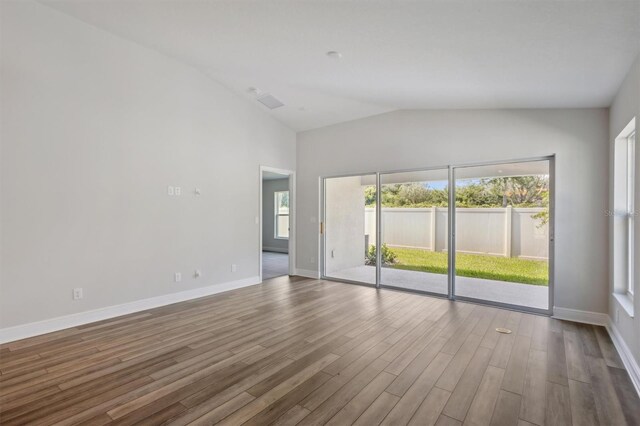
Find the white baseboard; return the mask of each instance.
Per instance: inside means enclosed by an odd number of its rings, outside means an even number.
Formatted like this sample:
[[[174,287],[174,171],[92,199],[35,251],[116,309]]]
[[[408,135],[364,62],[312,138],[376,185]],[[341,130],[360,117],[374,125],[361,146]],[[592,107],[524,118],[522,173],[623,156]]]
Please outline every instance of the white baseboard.
[[[295,275],[311,278],[315,279],[319,279],[320,275],[318,271],[302,269],[296,269],[295,271]]]
[[[127,303],[69,315],[31,323],[0,329],[0,343],[4,343],[44,334],[128,314],[215,294],[261,283],[259,276],[255,276],[239,280],[184,291],[135,301]]]
[[[262,249],[264,251],[271,252],[288,253],[288,248],[284,248],[270,247],[263,246]]]
[[[640,368],[630,349],[626,344],[611,318],[610,317],[606,328],[612,340],[614,345],[620,356],[639,397],[640,395]]]
[[[554,307],[553,310],[553,317],[557,319],[565,320],[596,325],[607,326],[609,322],[609,318],[607,314],[602,313],[578,310],[568,308]]]

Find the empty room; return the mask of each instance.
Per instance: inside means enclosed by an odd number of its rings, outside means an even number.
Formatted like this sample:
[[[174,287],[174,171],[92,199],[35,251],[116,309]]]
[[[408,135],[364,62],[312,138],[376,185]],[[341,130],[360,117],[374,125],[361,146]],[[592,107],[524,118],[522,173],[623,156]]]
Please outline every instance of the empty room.
[[[640,0],[0,0],[0,425],[349,425],[640,426],[640,153],[636,135],[640,120]]]

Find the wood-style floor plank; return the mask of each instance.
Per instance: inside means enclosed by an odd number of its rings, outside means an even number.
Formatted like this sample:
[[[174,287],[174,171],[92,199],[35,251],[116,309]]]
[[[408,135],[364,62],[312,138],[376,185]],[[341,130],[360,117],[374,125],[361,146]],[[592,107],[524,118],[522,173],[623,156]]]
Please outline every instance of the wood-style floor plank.
[[[465,425],[478,426],[489,425],[497,402],[501,385],[504,375],[504,370],[492,366],[488,366],[484,374],[481,382],[472,402],[465,420]]]
[[[382,421],[397,403],[400,398],[397,396],[383,391],[380,396],[370,405],[354,423],[354,425],[362,426],[377,425],[381,423]]]
[[[617,396],[612,378],[609,373],[608,368],[603,358],[597,358],[590,356],[586,356],[588,366],[590,373],[592,387],[595,404],[601,422],[609,422],[616,425],[627,425],[622,409],[621,402]]]
[[[538,424],[543,424],[546,414],[546,400],[548,381],[546,380],[547,376],[546,372],[547,368],[547,353],[539,350],[532,350],[529,355],[529,359],[527,367],[527,371],[525,379],[524,390],[521,401],[520,410],[520,418],[527,421]]]
[[[440,352],[424,370],[412,385],[402,397],[383,421],[382,425],[391,425],[406,424],[410,421],[414,414],[436,383],[452,360],[451,355]]]
[[[478,387],[487,368],[491,355],[491,350],[480,346],[474,355],[448,400],[443,412],[447,416],[462,421],[465,419],[468,410],[476,394]]]
[[[591,426],[600,424],[593,397],[591,385],[583,382],[573,380],[569,380],[569,387],[571,406],[571,412],[573,423],[577,425]]]
[[[608,371],[612,380],[612,383],[619,400],[622,407],[623,413],[629,425],[640,425],[640,397],[635,391],[633,384],[626,371],[626,370],[613,367],[609,367]]]
[[[450,392],[434,387],[429,393],[413,416],[409,424],[412,426],[431,426],[436,424],[443,409],[451,396]]]
[[[545,424],[563,426],[561,425],[572,426],[572,419],[570,399],[569,389],[568,387],[551,382],[547,388],[547,392],[546,415]]]
[[[380,395],[384,390],[396,377],[389,373],[382,371],[366,386],[346,405],[335,415],[331,419],[327,424],[337,426],[354,423],[358,418]]]
[[[518,423],[521,403],[521,396],[504,390],[500,390],[490,425],[495,426],[514,425]]]
[[[4,425],[149,424],[193,425],[382,425],[532,425],[563,424],[586,425],[640,425],[640,400],[605,329],[490,307],[407,293],[297,277],[279,277],[262,284],[0,345],[0,423]],[[498,334],[496,327],[510,328],[511,334]]]

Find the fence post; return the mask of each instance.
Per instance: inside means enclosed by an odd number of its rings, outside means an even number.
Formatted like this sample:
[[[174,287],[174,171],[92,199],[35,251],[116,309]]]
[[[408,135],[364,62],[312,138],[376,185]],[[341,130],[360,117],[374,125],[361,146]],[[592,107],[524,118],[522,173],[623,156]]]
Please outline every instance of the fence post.
[[[510,258],[512,254],[512,206],[508,205],[505,209],[505,243],[504,241],[505,252],[504,257]]]
[[[436,223],[437,209],[434,205],[431,208],[431,226],[430,243],[431,249],[434,253],[436,250],[436,229],[437,231]]]

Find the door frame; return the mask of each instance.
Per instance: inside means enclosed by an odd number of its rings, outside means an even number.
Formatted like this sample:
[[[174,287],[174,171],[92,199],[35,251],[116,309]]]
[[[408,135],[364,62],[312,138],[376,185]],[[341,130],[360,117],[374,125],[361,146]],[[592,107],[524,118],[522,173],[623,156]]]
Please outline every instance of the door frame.
[[[374,176],[376,181],[376,218],[380,208],[379,197],[380,199],[379,178],[380,172],[365,172],[361,173],[354,173],[326,176],[320,176],[320,228],[319,263],[320,279],[344,282],[351,284],[360,285],[370,287],[380,288],[379,268],[376,265],[376,283],[369,283],[328,276],[326,274],[326,180],[334,178],[342,178],[362,176]],[[378,248],[378,238],[376,238],[377,264],[379,264],[381,252]],[[380,227],[380,222],[376,219],[376,230]]]
[[[506,309],[553,316],[554,296],[555,254],[555,154],[543,156],[480,162],[453,164],[420,168],[400,169],[386,171],[366,172],[320,176],[320,219],[321,223],[319,267],[321,278],[378,288],[386,288],[440,297],[446,297],[451,300],[466,301],[498,307]],[[460,168],[536,161],[548,161],[549,167],[549,224],[548,249],[549,256],[548,309],[542,309],[462,296],[457,296],[455,292],[455,217],[456,213],[455,196],[455,170]],[[447,295],[383,285],[380,280],[381,260],[380,239],[382,225],[381,220],[380,176],[384,174],[435,170],[437,169],[448,170],[449,199],[448,236],[448,291]],[[326,179],[359,176],[374,175],[376,179],[376,228],[377,232],[376,245],[377,260],[376,265],[376,284],[341,279],[326,275]]]
[[[282,169],[268,166],[259,165],[259,214],[257,222],[258,226],[258,262],[260,283],[263,281],[263,264],[262,260],[263,238],[263,172],[270,172],[288,176],[289,183],[288,187],[289,195],[289,227],[288,250],[288,275],[295,275],[295,271],[296,231],[296,198],[295,194],[296,182],[296,177],[295,170]]]
[[[450,271],[449,275],[450,281],[450,298],[454,300],[467,301],[495,306],[507,309],[547,315],[553,315],[554,292],[554,265],[555,253],[554,249],[555,233],[555,154],[546,156],[509,160],[492,161],[454,165],[450,166],[449,186],[450,202],[453,202],[453,208],[449,207],[449,224],[450,228],[449,237],[449,257]],[[543,309],[505,303],[456,295],[455,290],[456,275],[455,270],[456,234],[456,213],[455,196],[456,184],[455,175],[457,169],[464,168],[505,164],[535,162],[548,160],[549,170],[549,187],[550,195],[549,199],[548,246],[548,309]]]

